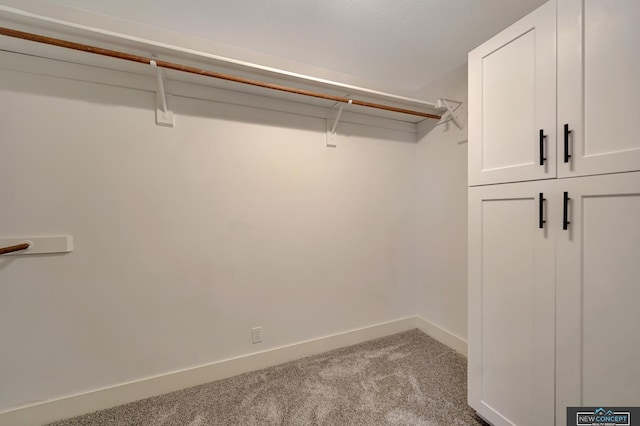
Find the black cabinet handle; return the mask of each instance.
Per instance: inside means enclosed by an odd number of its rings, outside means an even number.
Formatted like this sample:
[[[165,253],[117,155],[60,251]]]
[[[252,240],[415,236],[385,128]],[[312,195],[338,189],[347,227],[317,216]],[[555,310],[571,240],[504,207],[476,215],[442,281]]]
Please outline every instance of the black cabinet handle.
[[[573,131],[569,129],[569,124],[564,124],[564,163],[568,163],[571,156],[569,153],[569,136],[572,132]]]
[[[545,161],[548,159],[544,156],[544,139],[546,138],[546,134],[545,136],[544,133],[543,129],[539,129],[539,142],[540,160],[539,165],[543,166]]]
[[[564,192],[564,200],[563,205],[564,203],[563,214],[563,230],[567,230],[568,229],[568,225],[571,223],[568,219],[568,206],[570,198],[569,199],[568,192]]]
[[[543,193],[539,193],[539,228],[542,229],[544,228],[544,224],[546,223],[546,220],[544,220],[544,202],[547,200],[543,197]]]

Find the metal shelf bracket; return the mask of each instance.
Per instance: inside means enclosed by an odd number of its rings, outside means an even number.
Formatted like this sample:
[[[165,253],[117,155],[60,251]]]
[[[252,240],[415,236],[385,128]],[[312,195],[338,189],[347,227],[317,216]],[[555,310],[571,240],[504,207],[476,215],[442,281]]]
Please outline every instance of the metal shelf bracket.
[[[339,107],[336,117],[332,120],[329,118],[326,119],[327,128],[326,143],[326,147],[337,147],[336,132],[343,110],[346,104],[344,103],[339,103]],[[347,104],[351,105],[353,100],[349,99]],[[331,109],[335,108],[338,104],[337,104]]]
[[[170,127],[174,127],[174,117],[173,112],[170,108],[172,97],[171,95],[166,93],[165,88],[165,78],[161,68],[157,64],[155,60],[151,60],[150,65],[156,69],[156,75],[158,86],[158,90],[156,93],[156,124],[160,126]]]
[[[444,123],[452,121],[458,128],[462,130],[464,126],[462,124],[460,119],[456,113],[455,113],[462,104],[462,102],[448,99],[441,98],[436,100],[436,109],[446,111],[445,113],[434,127]],[[453,108],[450,103],[456,104]]]

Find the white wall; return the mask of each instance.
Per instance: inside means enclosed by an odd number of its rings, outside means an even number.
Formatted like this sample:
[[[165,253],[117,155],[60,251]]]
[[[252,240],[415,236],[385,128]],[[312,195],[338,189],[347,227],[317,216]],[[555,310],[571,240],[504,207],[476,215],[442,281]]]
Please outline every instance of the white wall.
[[[417,147],[416,162],[417,258],[418,314],[428,321],[465,340],[467,336],[467,153],[466,132],[467,70],[466,65],[422,89],[416,96],[432,99],[443,97],[465,102],[458,112],[466,127],[462,131],[451,123],[439,126],[420,138]]]
[[[73,234],[76,250],[70,254],[0,258],[0,411],[149,376],[415,314],[415,143],[412,134],[341,123],[338,149],[325,148],[325,120],[186,98],[175,97],[176,128],[162,128],[154,125],[154,94],[148,92],[0,70],[0,120],[1,136],[0,199],[2,203],[0,236]],[[421,271],[435,274],[435,284],[427,288],[421,301],[421,310],[448,326],[441,304],[461,304],[457,291],[443,291],[449,285],[459,285],[458,277],[433,269],[438,258],[435,240],[449,241],[448,230],[464,234],[465,220],[434,231],[441,215],[454,209],[440,208],[421,224],[420,237],[429,236],[428,251],[423,243]],[[438,140],[432,147],[430,135],[419,144],[419,157],[420,172],[420,211],[423,216],[430,202],[450,196],[439,192],[439,184],[461,170],[449,170],[430,157],[452,149],[450,162],[457,166],[463,147]],[[250,344],[250,327],[262,325],[264,343]],[[466,252],[454,254],[456,243],[445,254],[462,262]],[[450,330],[460,332],[456,321]]]

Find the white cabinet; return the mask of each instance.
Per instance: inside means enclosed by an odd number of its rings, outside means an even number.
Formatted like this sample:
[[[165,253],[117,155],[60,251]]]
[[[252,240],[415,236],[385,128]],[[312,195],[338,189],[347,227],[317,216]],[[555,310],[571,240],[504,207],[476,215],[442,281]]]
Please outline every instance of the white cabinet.
[[[558,109],[557,126],[558,142],[557,146],[558,176],[563,177],[640,170],[640,136],[637,129],[637,119],[640,108],[640,57],[638,53],[640,37],[640,3],[636,0],[560,0],[558,4],[558,72],[557,95]],[[565,124],[570,132],[565,140],[564,134]],[[565,158],[565,151],[572,157]]]
[[[640,57],[637,44],[640,39],[640,2],[633,0],[564,0],[556,2],[552,0],[529,15],[469,53],[469,138],[474,141],[469,146],[469,185],[477,185],[633,171],[640,170],[640,137],[636,129],[636,117],[640,107]]]
[[[563,0],[546,4],[469,54],[469,387],[469,404],[494,425],[565,425],[567,406],[640,406],[640,309],[636,309],[640,294],[640,135],[636,134],[634,115],[640,110],[640,56],[636,52],[640,34],[640,3],[635,0]],[[557,77],[555,72],[557,41]]]
[[[548,181],[541,184],[530,182],[469,188],[469,299],[468,402],[479,414],[496,425],[552,425],[554,420],[554,309],[555,291],[554,280],[555,248],[552,216],[557,216],[557,204],[550,201],[555,182]],[[545,223],[540,224],[540,213]],[[540,201],[540,192],[545,201]]]
[[[556,78],[556,36],[555,3],[549,2],[476,49],[469,54],[469,138],[474,141],[469,146],[469,183],[473,185],[551,178],[556,176],[555,158],[556,98],[555,82]]]
[[[565,425],[566,406],[640,406],[640,335],[637,331],[640,321],[640,312],[637,308],[640,293],[640,172],[473,187],[469,189],[469,301],[468,402],[479,414],[495,425],[554,425],[554,407],[556,425]]]
[[[570,223],[567,230],[560,230],[556,236],[557,338],[556,359],[557,425],[564,425],[566,406],[640,406],[640,310],[637,305],[640,298],[640,172],[557,180],[561,192],[566,191],[569,198],[567,219]]]

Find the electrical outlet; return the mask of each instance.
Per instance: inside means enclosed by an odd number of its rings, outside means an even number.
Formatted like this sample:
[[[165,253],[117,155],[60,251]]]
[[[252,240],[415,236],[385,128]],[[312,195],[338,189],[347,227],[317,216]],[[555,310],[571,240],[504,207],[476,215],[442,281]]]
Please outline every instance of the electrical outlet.
[[[255,327],[251,329],[252,333],[252,342],[253,344],[260,343],[262,340],[262,327]]]

